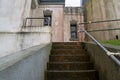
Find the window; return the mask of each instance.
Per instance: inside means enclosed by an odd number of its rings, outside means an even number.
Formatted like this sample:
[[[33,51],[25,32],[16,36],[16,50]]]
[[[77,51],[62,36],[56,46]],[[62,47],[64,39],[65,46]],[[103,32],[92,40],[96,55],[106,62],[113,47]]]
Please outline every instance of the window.
[[[77,39],[77,25],[76,24],[72,24],[70,25],[71,29],[71,39]]]
[[[51,26],[52,24],[52,11],[48,9],[43,11],[44,17],[44,26],[49,26],[47,25]]]
[[[44,15],[44,26],[49,26],[47,25],[51,26],[51,15]]]
[[[40,2],[65,2],[65,0],[37,0]]]

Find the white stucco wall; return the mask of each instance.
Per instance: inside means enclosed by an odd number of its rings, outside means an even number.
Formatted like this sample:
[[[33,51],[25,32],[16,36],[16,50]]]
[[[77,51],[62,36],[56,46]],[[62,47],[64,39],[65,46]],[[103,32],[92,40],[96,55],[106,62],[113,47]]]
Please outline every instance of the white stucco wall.
[[[48,43],[52,42],[51,41],[51,33],[49,32],[26,32],[22,33],[15,33],[17,34],[13,33],[0,34],[0,57],[1,57],[12,54],[13,53],[27,48],[38,45]]]
[[[6,31],[10,32],[11,31],[16,31],[20,30],[22,25],[23,25],[23,21],[24,17],[30,16],[31,1],[32,0],[0,0],[0,32]]]
[[[35,3],[33,4],[31,4],[32,0],[0,0],[0,57],[2,57],[18,51],[34,46],[39,45],[45,43],[50,43],[51,41],[51,28],[49,27],[28,27],[24,29],[23,26],[23,21],[26,17],[30,17],[32,14],[32,12],[31,5],[35,5]],[[35,7],[34,9],[35,10]]]
[[[46,63],[47,63],[50,51],[50,45],[47,46],[43,45],[51,42],[51,28],[46,26],[47,27],[38,27],[40,26],[35,27],[31,27],[23,28],[23,22],[24,18],[29,17],[32,15],[31,2],[33,0],[0,0],[0,62],[0,80],[39,80],[44,80],[44,71],[46,68]],[[35,46],[37,47],[34,47]]]

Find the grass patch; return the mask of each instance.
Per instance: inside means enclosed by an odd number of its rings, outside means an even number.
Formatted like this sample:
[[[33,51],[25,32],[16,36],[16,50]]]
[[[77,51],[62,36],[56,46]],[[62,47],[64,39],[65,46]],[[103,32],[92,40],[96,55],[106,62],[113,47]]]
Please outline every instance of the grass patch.
[[[117,46],[120,46],[120,40],[111,40],[107,41],[104,41],[101,43],[105,44],[109,44]]]

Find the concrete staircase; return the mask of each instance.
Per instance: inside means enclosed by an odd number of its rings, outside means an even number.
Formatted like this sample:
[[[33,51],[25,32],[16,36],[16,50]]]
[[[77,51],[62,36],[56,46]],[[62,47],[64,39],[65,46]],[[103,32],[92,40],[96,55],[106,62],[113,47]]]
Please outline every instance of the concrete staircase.
[[[94,69],[93,63],[90,60],[90,56],[86,53],[88,52],[84,49],[84,45],[81,43],[77,43],[73,42],[71,43],[67,42],[65,43],[53,43],[53,44],[52,48],[51,53],[48,64],[47,65],[47,71],[45,72],[46,74],[45,76],[45,80],[99,80],[98,76],[98,72]]]

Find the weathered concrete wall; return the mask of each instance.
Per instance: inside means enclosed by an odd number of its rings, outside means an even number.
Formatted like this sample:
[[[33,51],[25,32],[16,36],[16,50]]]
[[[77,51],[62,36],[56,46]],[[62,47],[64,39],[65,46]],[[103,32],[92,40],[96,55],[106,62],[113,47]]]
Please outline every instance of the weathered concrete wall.
[[[72,21],[74,24],[74,20],[77,24],[77,30],[80,30],[80,28],[84,28],[84,26],[79,26],[80,21],[82,23],[84,20],[83,16],[83,12],[81,8],[79,7],[72,7],[74,8],[69,7],[65,7],[64,10],[64,42],[71,42],[72,41],[73,42],[75,40],[71,40],[71,32],[70,25]],[[78,34],[78,38],[77,42],[78,40],[82,41],[84,40],[84,34],[82,34],[78,33],[77,36]],[[71,10],[72,10],[72,11],[71,12]],[[81,40],[81,39],[82,39],[83,40]]]
[[[85,7],[86,9],[87,17],[87,21],[97,21],[106,20],[115,19],[119,19],[120,17],[119,12],[120,14],[119,7],[120,7],[119,2],[118,0],[92,0],[88,1],[88,2]],[[92,36],[93,34],[94,36],[97,40],[109,40],[117,38],[114,36],[118,35],[120,38],[120,33],[119,35],[120,30],[117,31],[117,30],[113,31],[109,31],[95,32],[91,32]],[[112,22],[108,23],[103,23],[93,24],[90,26],[89,24],[87,27],[88,31],[89,30],[104,29],[119,28],[120,26],[119,22]]]
[[[0,32],[8,32],[6,31],[11,32],[15,32],[20,31],[23,24],[23,20],[25,16],[26,17],[30,16],[31,12],[30,14],[31,8],[31,0],[23,0],[25,1],[17,0],[10,0],[12,1],[6,0],[0,0]]]
[[[44,73],[46,69],[46,66],[48,65],[46,65],[48,61],[51,48],[51,45],[49,44],[41,44],[41,45],[33,47],[30,48],[16,53],[2,58],[0,58],[0,80],[45,80],[44,77]]]
[[[63,25],[64,19],[63,21],[64,14],[63,16],[64,12],[63,14],[64,8],[63,10],[64,5],[41,5],[43,4],[39,5],[36,9],[33,10],[32,15],[34,17],[44,17],[44,15],[43,11],[48,10],[52,11],[52,26],[51,24],[52,32],[52,41],[55,42],[63,42],[64,41],[63,34]]]
[[[10,0],[12,1],[6,0],[0,0],[0,45],[1,43],[0,48],[0,57],[2,57],[15,52],[28,48],[33,46],[42,44],[43,43],[50,43],[51,41],[51,28],[46,26],[47,27],[40,26],[40,28],[37,24],[37,27],[31,27],[23,28],[23,23],[24,25],[23,21],[26,17],[30,17],[32,15],[32,11],[36,8],[38,4],[37,4],[36,0],[23,0],[25,1],[19,0]]]
[[[38,6],[37,0],[28,0],[20,1],[22,0],[15,1],[17,0],[11,0],[8,4],[8,0],[1,0],[0,3],[0,45],[1,57],[12,53],[20,50],[28,48],[33,46],[38,45],[42,43],[50,43],[51,41],[51,32],[52,34],[52,41],[55,42],[69,42],[70,40],[70,27],[71,15],[65,13],[65,9],[64,4],[56,5],[47,5],[39,4]],[[41,21],[37,20],[39,21],[28,21],[28,24],[32,24],[30,23],[32,22],[34,26],[30,27],[23,27],[23,20],[27,17],[39,17],[43,18],[44,16],[43,11],[46,11],[44,10],[48,10],[52,11],[52,23],[51,27],[45,26],[44,28],[43,25],[43,20]],[[83,17],[81,9],[77,8],[74,9],[76,13],[72,14],[73,20],[76,20],[78,24],[83,21]],[[84,35],[82,34],[81,33],[79,39],[80,37],[84,38],[81,35]],[[78,25],[78,29],[79,31],[79,27]]]
[[[59,5],[52,5],[48,4],[50,5],[45,4],[47,5],[40,4],[36,9],[32,10],[32,16],[35,17],[44,17],[44,13],[42,13],[46,10],[52,11],[52,26],[51,24],[52,30],[52,41],[55,42],[68,42],[72,41],[70,39],[71,32],[70,34],[70,21],[73,20],[77,21],[78,28],[79,31],[79,26],[78,24],[81,22],[83,22],[83,14],[82,9],[77,7],[75,8],[73,8],[73,15],[71,15],[70,11],[70,7],[68,11],[67,8],[65,8],[63,4]],[[72,17],[73,19],[70,18]]]
[[[91,43],[85,43],[86,48],[89,53],[90,53],[91,57],[91,58],[95,64],[96,67],[95,67],[99,72],[99,74],[100,80],[120,80],[120,68],[109,56],[108,57],[106,53],[95,44]],[[120,47],[118,51],[118,46],[117,49],[112,48],[114,47],[108,47],[107,45],[107,49],[108,48],[112,51],[116,52],[120,51]]]
[[[0,53],[1,51],[0,56],[1,57],[2,57],[13,53],[19,51],[33,46],[38,45],[45,43],[51,43],[51,32],[48,32],[42,31],[40,32],[25,32],[11,33],[4,33],[2,34],[1,32],[0,37],[0,45],[1,43],[0,48]]]

